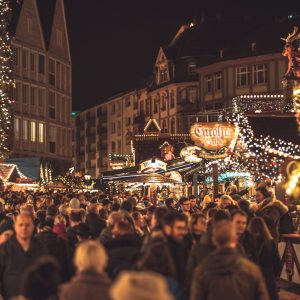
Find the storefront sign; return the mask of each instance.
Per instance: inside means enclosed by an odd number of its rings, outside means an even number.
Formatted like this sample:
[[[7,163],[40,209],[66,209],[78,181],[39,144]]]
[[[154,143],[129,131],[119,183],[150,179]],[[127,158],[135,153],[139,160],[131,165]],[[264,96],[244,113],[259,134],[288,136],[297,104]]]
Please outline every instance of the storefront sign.
[[[198,146],[209,151],[214,151],[219,150],[225,147],[228,148],[234,138],[235,134],[235,126],[229,123],[223,122],[212,122],[210,123],[196,123],[191,127],[190,132],[191,138],[195,143]]]
[[[121,161],[123,162],[110,162],[110,166],[112,170],[117,170],[125,168],[126,165],[125,162]]]
[[[141,172],[147,173],[148,172],[150,173],[159,170],[167,171],[167,163],[164,162],[160,160],[156,159],[153,159],[145,161],[140,164],[140,168]]]

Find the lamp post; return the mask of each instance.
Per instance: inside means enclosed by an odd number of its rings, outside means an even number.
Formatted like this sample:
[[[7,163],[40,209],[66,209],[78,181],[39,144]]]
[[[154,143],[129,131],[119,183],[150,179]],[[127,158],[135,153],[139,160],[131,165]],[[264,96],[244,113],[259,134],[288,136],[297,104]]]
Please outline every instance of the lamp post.
[[[87,173],[84,175],[84,177],[86,188],[87,189],[89,189],[91,177],[91,175]]]

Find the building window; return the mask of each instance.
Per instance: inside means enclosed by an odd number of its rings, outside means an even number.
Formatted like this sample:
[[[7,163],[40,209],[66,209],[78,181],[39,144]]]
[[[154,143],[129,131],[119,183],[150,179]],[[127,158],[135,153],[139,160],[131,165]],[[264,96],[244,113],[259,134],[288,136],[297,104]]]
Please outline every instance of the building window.
[[[45,56],[41,54],[39,54],[39,74],[45,74]]]
[[[168,81],[168,68],[166,67],[159,69],[159,83],[162,83]]]
[[[56,110],[55,101],[55,93],[51,91],[49,93],[49,117],[53,119],[55,119]]]
[[[150,98],[149,97],[146,101],[146,115],[151,115],[152,111],[151,106],[152,99]]]
[[[126,107],[130,107],[131,105],[131,99],[127,97],[125,101],[125,103]]]
[[[35,71],[35,57],[36,57],[35,53],[30,53],[30,69],[31,71]]]
[[[267,65],[265,64],[258,64],[253,66],[253,80],[254,84],[263,84],[267,83]]]
[[[178,103],[184,103],[186,102],[186,98],[187,94],[185,89],[184,89],[180,91],[178,99]]]
[[[188,92],[189,97],[188,100],[189,103],[196,104],[197,100],[197,89],[189,89]]]
[[[166,132],[167,130],[167,124],[166,120],[163,120],[162,123],[162,132]]]
[[[114,104],[116,103],[112,104],[111,109],[111,114],[115,114],[116,110],[116,105]]]
[[[236,69],[236,85],[237,87],[248,86],[249,84],[249,78],[250,80],[249,73],[249,67],[247,66],[242,66],[237,68]]]
[[[162,94],[161,101],[162,105],[161,103],[161,107],[162,111],[165,111],[166,109],[166,98],[165,94]]]
[[[35,121],[31,121],[31,134],[30,139],[31,137],[31,142],[35,142],[36,140],[36,123]]]
[[[55,86],[55,61],[51,59],[49,59],[49,83],[54,86]]]
[[[121,121],[118,121],[117,126],[118,135],[121,135]]]
[[[44,123],[39,123],[39,143],[44,143],[45,138],[44,140],[45,129],[44,131],[45,126]]]
[[[175,118],[173,118],[172,117],[170,126],[171,132],[169,133],[174,134],[175,132],[175,127],[176,129],[175,122]]]
[[[19,137],[20,133],[20,119],[18,118],[14,118],[14,138],[15,140],[19,140],[20,136]]]
[[[28,17],[27,16],[27,21],[26,19],[27,23],[26,21],[27,27],[27,33],[32,33],[32,19]]]
[[[50,126],[49,129],[49,152],[51,153],[55,153],[56,151],[56,127],[54,126]]]
[[[133,101],[133,107],[136,111],[138,108],[138,99],[135,97]]]
[[[36,97],[36,89],[35,87],[31,87],[30,90],[31,90],[30,97],[30,103],[33,107],[36,103],[36,99],[35,101]]]
[[[28,139],[28,122],[27,120],[23,120],[22,127],[22,136],[24,141],[27,141]]]
[[[22,90],[22,101],[25,105],[26,104],[28,103],[29,95],[29,86],[27,85],[23,85]]]
[[[114,152],[116,152],[116,144],[113,140],[111,146],[111,151]]]
[[[118,140],[118,153],[121,153],[122,151],[121,146],[121,142],[122,141]]]
[[[57,44],[58,48],[62,48],[63,41],[62,36],[62,31],[61,31],[57,29],[56,32],[57,40]]]
[[[28,67],[28,51],[24,49],[22,51],[22,67],[25,69],[29,68]]]
[[[111,133],[114,134],[116,133],[116,130],[115,123],[111,123]]]
[[[19,66],[20,62],[19,61],[19,48],[17,47],[13,47],[13,65],[15,66]]]
[[[131,124],[131,117],[127,117],[126,120],[126,126],[132,125]]]
[[[175,106],[175,102],[174,93],[172,90],[170,93],[170,108],[174,108]]]
[[[159,107],[159,101],[156,96],[154,99],[154,114],[158,113]]]
[[[141,101],[140,104],[140,114],[143,115],[144,113],[144,101]]]
[[[22,91],[21,83],[17,82],[16,83],[14,91],[15,95],[14,93],[14,100],[17,102],[21,101],[20,100],[20,94]]]
[[[45,90],[41,88],[39,88],[38,103],[39,107],[43,107],[44,103],[45,95]]]
[[[206,76],[205,76],[204,80],[205,84],[205,93],[211,93],[212,91],[212,76],[210,75]]]
[[[220,91],[222,88],[222,73],[220,72],[218,72],[214,74],[214,87],[215,91]]]

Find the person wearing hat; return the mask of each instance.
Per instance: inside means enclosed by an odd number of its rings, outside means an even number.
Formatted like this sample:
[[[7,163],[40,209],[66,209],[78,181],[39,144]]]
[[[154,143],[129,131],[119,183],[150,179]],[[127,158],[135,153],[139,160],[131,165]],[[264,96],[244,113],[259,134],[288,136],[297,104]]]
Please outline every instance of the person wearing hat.
[[[164,278],[160,274],[152,272],[141,272],[127,271],[121,273],[111,287],[109,294],[112,300],[131,300],[135,299],[142,300],[174,300],[168,289],[167,283]]]
[[[78,240],[78,244],[89,239],[91,235],[88,225],[85,223],[80,223],[74,227],[74,231],[76,235]]]
[[[10,238],[14,235],[14,226],[13,221],[11,218],[7,217],[0,222],[0,245],[4,243]]]

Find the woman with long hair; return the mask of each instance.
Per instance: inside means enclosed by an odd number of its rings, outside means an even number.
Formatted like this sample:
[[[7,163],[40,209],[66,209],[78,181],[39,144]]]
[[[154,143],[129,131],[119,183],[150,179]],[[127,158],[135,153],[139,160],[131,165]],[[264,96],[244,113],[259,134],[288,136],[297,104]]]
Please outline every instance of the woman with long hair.
[[[254,236],[256,247],[256,252],[259,266],[260,266],[264,276],[267,287],[270,297],[270,299],[275,300],[279,299],[277,291],[276,282],[276,277],[280,275],[281,266],[281,262],[276,243],[275,242],[263,218],[259,217],[255,217],[250,220],[248,227],[248,231]]]
[[[157,241],[151,241],[145,248],[144,253],[137,263],[138,270],[145,271],[151,271],[159,274],[163,276],[166,280],[170,291],[176,300],[180,299],[181,296],[178,282],[175,279],[176,275],[176,271],[174,263],[171,255],[169,250],[167,246],[164,242],[155,240]]]

